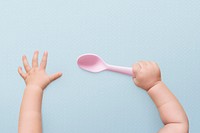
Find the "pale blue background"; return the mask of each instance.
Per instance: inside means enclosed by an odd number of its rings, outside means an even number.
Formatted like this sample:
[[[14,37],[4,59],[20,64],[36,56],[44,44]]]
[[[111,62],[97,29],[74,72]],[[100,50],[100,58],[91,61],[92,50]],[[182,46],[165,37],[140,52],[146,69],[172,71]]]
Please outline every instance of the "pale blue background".
[[[200,86],[199,82],[200,72],[200,0],[0,0],[0,7],[0,82],[1,86],[0,93],[0,133],[12,133],[17,132],[18,117],[21,100],[25,85],[23,81],[17,73],[17,66],[22,65],[21,58],[22,54],[26,54],[30,60],[35,49],[37,49],[41,52],[48,49],[49,55],[47,72],[51,74],[58,71],[63,71],[63,77],[52,84],[45,91],[43,102],[43,127],[44,133],[155,133],[163,126],[155,106],[147,94],[133,84],[130,77],[109,72],[105,72],[97,74],[88,73],[78,68],[76,64],[77,57],[81,54],[89,52],[98,54],[108,62],[117,65],[130,66],[135,62],[139,60],[152,60],[157,62],[161,66],[163,80],[180,101],[187,112],[190,122],[190,133],[198,133],[200,129],[199,123],[200,117]]]

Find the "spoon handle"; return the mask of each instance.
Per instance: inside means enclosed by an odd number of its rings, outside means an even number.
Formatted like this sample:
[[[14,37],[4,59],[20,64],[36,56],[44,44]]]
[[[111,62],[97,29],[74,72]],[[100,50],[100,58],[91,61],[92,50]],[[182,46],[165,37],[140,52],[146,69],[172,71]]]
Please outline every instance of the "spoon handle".
[[[107,63],[107,70],[114,71],[112,72],[117,72],[123,74],[129,75],[130,76],[135,77],[135,74],[133,72],[131,67],[124,67],[120,66],[108,65]]]

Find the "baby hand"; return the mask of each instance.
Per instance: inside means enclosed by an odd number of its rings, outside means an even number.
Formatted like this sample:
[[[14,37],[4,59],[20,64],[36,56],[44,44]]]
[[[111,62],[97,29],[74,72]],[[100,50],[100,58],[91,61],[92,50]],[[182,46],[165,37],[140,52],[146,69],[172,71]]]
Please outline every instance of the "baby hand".
[[[34,54],[32,61],[32,67],[30,66],[26,57],[27,56],[23,56],[22,59],[23,63],[26,73],[23,72],[21,67],[18,68],[18,71],[21,76],[24,80],[26,84],[26,86],[35,86],[41,88],[43,90],[53,81],[57,79],[62,76],[62,73],[59,72],[49,76],[46,72],[45,69],[46,69],[48,53],[46,51],[44,54],[41,61],[40,65],[38,65],[38,56],[39,52],[37,50]]]
[[[147,91],[152,87],[161,81],[161,75],[160,70],[158,66],[155,62],[143,61],[141,61],[133,65],[133,73],[135,74],[135,78],[133,78],[135,84],[139,87]]]

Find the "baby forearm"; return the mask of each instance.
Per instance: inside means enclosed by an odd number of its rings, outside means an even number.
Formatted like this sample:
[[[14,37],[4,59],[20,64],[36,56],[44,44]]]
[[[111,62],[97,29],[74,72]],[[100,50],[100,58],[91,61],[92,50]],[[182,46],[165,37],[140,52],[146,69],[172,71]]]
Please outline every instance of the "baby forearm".
[[[165,126],[164,128],[160,130],[160,133],[162,132],[163,133],[168,132],[187,133],[188,131],[188,120],[185,112],[178,100],[176,98],[170,91],[164,83],[160,81],[160,82],[156,84],[156,85],[149,89],[148,93],[154,102],[160,114],[161,119]]]
[[[24,94],[22,102],[20,111],[19,124],[19,133],[33,133],[31,132],[37,133],[41,133],[42,131],[42,127],[41,112],[41,108],[43,92],[42,89],[36,86],[27,86],[24,92]]]
[[[48,52],[44,52],[42,59],[39,65],[38,60],[38,56],[39,52],[35,50],[32,60],[32,66],[29,65],[28,61],[26,56],[23,56],[22,59],[24,67],[25,71],[24,73],[21,67],[18,68],[18,71],[21,76],[24,80],[27,86],[24,92],[23,100],[22,100],[20,112],[18,133],[42,133],[42,121],[41,108],[42,104],[43,90],[52,82],[62,76],[62,73],[59,72],[52,75],[47,75],[46,71]]]

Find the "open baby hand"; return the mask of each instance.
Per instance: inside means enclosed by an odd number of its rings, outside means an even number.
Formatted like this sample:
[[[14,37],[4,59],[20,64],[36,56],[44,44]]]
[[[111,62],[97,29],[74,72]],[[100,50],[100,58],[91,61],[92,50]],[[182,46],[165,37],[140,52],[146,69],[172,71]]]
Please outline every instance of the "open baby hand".
[[[133,73],[135,74],[135,78],[133,78],[135,84],[139,87],[147,91],[155,85],[161,81],[161,75],[159,67],[155,62],[145,61],[141,61],[133,65]]]
[[[27,56],[23,56],[22,59],[25,71],[26,71],[26,73],[22,71],[22,68],[20,67],[19,66],[18,71],[21,76],[24,80],[26,84],[26,86],[33,86],[38,87],[43,90],[53,81],[57,79],[62,76],[62,73],[58,72],[52,75],[48,75],[46,72],[46,68],[47,62],[48,53],[46,52],[45,51],[40,64],[39,66],[38,62],[38,56],[39,52],[37,51],[36,50],[33,56],[32,63],[32,67],[30,66],[26,57]]]

